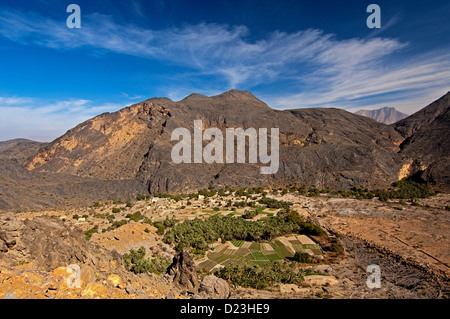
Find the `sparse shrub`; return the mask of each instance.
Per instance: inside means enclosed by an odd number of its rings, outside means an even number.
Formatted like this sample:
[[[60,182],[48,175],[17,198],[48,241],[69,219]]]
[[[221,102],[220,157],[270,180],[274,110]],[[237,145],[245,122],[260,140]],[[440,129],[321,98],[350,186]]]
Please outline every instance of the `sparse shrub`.
[[[421,206],[418,202],[413,200],[411,203],[412,206],[420,207]]]
[[[164,235],[166,227],[164,226],[163,222],[155,222],[154,221],[153,226],[157,228],[157,234],[162,236],[163,235]]]
[[[119,208],[116,207],[112,208],[112,213],[116,213],[115,214],[120,212],[122,210]]]
[[[344,251],[344,248],[340,242],[336,241],[335,241],[326,249],[332,252],[340,253]]]
[[[294,261],[302,263],[314,263],[314,259],[307,253],[301,252],[296,252],[292,258],[290,258]]]
[[[140,211],[138,211],[132,214],[127,214],[126,217],[135,222],[137,222],[142,219],[143,219],[144,216],[142,215]]]
[[[89,240],[93,234],[98,232],[98,227],[97,225],[85,232],[85,236],[86,240]]]
[[[140,273],[153,273],[158,274],[165,273],[167,269],[172,262],[168,259],[158,257],[154,257],[151,259],[145,259],[146,250],[142,245],[137,251],[131,250],[123,255],[123,259],[125,267],[129,270],[137,274]]]
[[[142,194],[140,194],[140,193],[136,195],[136,200],[138,201],[147,199],[146,198],[146,196]]]
[[[102,232],[110,231],[122,226],[128,223],[128,221],[124,219],[123,220],[117,221],[112,222],[112,225],[102,230]]]
[[[246,210],[242,216],[245,219],[251,219],[258,215],[260,213],[256,210],[249,210],[251,211]]]

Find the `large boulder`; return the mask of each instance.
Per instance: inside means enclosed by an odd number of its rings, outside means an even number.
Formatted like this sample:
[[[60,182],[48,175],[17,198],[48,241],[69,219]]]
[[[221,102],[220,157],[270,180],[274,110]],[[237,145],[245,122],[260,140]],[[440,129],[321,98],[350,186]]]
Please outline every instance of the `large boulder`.
[[[199,293],[195,298],[204,299],[225,299],[229,298],[230,294],[230,287],[226,281],[213,275],[208,275],[203,278],[200,284]]]
[[[185,289],[190,293],[197,294],[199,287],[199,282],[195,263],[185,248],[180,253],[174,256],[172,264],[169,266],[168,271],[169,275],[173,276],[173,282],[178,285]]]

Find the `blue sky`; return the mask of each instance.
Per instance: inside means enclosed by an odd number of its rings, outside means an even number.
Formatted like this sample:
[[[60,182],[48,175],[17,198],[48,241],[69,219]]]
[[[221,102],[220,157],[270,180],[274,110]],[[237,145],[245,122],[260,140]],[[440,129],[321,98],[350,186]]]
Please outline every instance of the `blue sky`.
[[[250,91],[274,108],[281,109],[312,107],[339,107],[351,111],[393,106],[409,115],[438,98],[450,90],[450,2],[446,0],[418,1],[413,0],[391,1],[365,0],[343,1],[259,1],[133,0],[128,1],[98,0],[1,0],[0,6],[0,140],[22,137],[42,141],[51,141],[79,123],[103,112],[111,112],[140,101],[156,96],[179,100],[192,93],[215,95],[233,88]],[[366,26],[367,6],[376,2],[381,8],[381,29],[370,29]],[[66,8],[73,2],[81,7],[81,29],[68,29]]]

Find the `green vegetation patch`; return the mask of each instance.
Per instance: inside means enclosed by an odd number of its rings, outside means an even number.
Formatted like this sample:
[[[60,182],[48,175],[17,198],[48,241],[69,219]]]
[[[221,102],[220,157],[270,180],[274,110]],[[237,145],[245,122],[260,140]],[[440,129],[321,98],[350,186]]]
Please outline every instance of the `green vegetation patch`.
[[[266,256],[262,253],[258,251],[259,252],[251,252],[251,254],[254,260],[268,260]]]
[[[276,254],[278,254],[281,258],[292,257],[293,255],[293,254],[284,244],[277,240],[274,240],[276,241],[270,243],[271,245],[274,249]]]
[[[138,250],[131,250],[123,255],[123,259],[124,265],[128,270],[133,272],[137,274],[140,273],[153,273],[158,274],[165,273],[167,269],[171,264],[171,260],[163,258],[157,257],[153,257],[152,259],[148,259],[144,258],[146,253],[145,248],[141,246]]]
[[[285,262],[276,262],[270,263],[262,261],[255,261],[253,266],[244,265],[243,266],[232,263],[216,271],[214,274],[218,277],[228,281],[229,283],[243,287],[248,287],[258,289],[264,289],[276,283],[293,284],[300,284],[303,280],[304,272],[295,272],[289,263]]]
[[[219,255],[219,256],[212,260],[218,264],[220,264],[226,260],[230,259],[230,256],[224,255]]]
[[[243,245],[244,241],[242,240],[235,240],[230,242],[236,247],[241,247]]]
[[[266,252],[265,257],[270,261],[282,260],[283,258],[281,257],[277,254],[267,254]]]
[[[204,269],[208,271],[210,271],[218,264],[213,261],[208,259],[208,260],[202,262],[198,265],[199,269]]]
[[[188,220],[177,224],[164,233],[163,241],[168,244],[181,244],[185,247],[191,247],[206,251],[209,249],[209,245],[215,242],[220,238],[224,241],[234,241],[239,240],[255,242],[265,242],[272,240],[277,237],[293,233],[320,236],[325,234],[324,230],[319,226],[304,220],[294,211],[284,211],[271,218],[264,218],[260,219],[256,222],[247,220],[242,218],[235,218],[227,216],[216,215],[212,216],[208,219],[198,219]],[[258,244],[255,243],[251,249],[255,250],[259,250]]]
[[[257,242],[253,242],[249,248],[250,250],[254,250],[257,251],[261,250],[261,244]]]

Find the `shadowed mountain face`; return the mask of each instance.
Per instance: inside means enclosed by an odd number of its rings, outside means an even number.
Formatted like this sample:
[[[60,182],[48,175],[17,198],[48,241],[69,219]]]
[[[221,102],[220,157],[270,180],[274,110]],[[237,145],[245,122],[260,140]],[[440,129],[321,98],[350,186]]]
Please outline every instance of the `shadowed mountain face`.
[[[380,109],[372,110],[360,110],[354,113],[356,114],[371,118],[377,121],[388,125],[391,124],[395,123],[407,117],[408,117],[408,115],[398,111],[395,108],[391,107],[385,107]]]
[[[151,192],[190,192],[213,185],[217,187],[280,186],[291,184],[314,186],[321,188],[347,189],[353,186],[368,188],[380,188],[389,186],[392,182],[415,172],[416,166],[411,164],[412,159],[399,150],[405,139],[403,131],[396,126],[388,126],[368,118],[338,109],[320,109],[274,110],[248,92],[233,90],[211,97],[193,94],[178,102],[163,98],[153,98],[112,113],[106,113],[82,123],[51,143],[44,146],[22,166],[15,170],[35,180],[42,176],[61,176],[78,186],[70,194],[82,194],[89,200],[95,195],[97,200],[144,190]],[[194,120],[202,120],[203,130],[214,127],[223,131],[224,141],[226,128],[268,128],[280,128],[280,163],[278,173],[270,175],[262,175],[259,167],[268,165],[259,163],[201,164],[175,164],[171,158],[171,149],[178,141],[171,141],[172,131],[177,128],[186,128],[193,134]],[[60,180],[57,192],[66,193],[67,184]],[[107,190],[111,185],[115,185],[113,192]],[[91,185],[83,191],[84,184]],[[204,147],[211,141],[203,141]]]
[[[407,118],[392,125],[405,138],[400,146],[402,151],[399,153],[408,158],[415,159],[415,163],[420,169],[419,173],[421,178],[430,182],[437,184],[445,189],[450,189],[450,92],[438,100]]]

